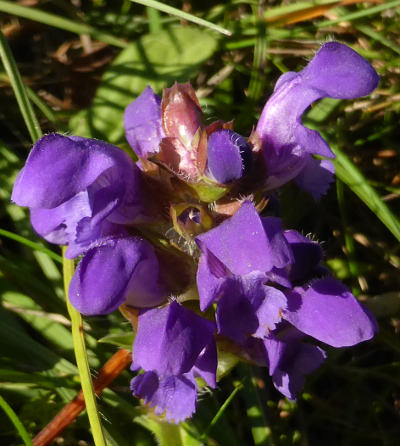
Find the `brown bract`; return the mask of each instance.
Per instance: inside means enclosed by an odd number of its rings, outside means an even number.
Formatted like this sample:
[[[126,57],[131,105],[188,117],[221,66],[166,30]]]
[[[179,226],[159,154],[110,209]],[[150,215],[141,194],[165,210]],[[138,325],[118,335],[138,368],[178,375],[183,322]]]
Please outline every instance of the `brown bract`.
[[[160,146],[160,151],[157,157],[159,161],[166,165],[177,174],[191,181],[197,181],[203,173],[205,169],[207,156],[207,133],[205,129],[204,118],[197,98],[195,92],[190,83],[184,84],[175,83],[173,87],[168,89],[164,89],[162,101],[162,124],[166,137],[162,139]]]

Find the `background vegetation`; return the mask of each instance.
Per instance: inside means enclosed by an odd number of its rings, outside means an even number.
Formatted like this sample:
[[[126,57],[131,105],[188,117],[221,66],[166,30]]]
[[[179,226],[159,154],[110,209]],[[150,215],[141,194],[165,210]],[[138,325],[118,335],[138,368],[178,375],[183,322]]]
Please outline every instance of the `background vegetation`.
[[[118,0],[22,0],[0,2],[0,28],[8,41],[43,132],[59,131],[100,138],[125,148],[121,117],[125,106],[149,84],[158,91],[176,81],[190,80],[198,92],[208,120],[235,118],[235,131],[249,135],[281,72],[300,69],[325,40],[335,39],[350,45],[371,62],[381,77],[379,88],[369,97],[353,101],[323,100],[309,111],[305,123],[322,131],[336,153],[338,181],[320,203],[314,203],[309,196],[290,186],[282,192],[282,212],[286,226],[314,235],[323,244],[326,263],[379,317],[380,333],[373,341],[350,349],[328,350],[328,362],[308,379],[304,392],[296,403],[287,401],[274,389],[265,370],[241,364],[211,393],[203,392],[195,418],[177,428],[158,422],[129,394],[130,371],[123,372],[97,401],[108,445],[222,445],[399,445],[400,431],[400,250],[400,226],[397,217],[400,207],[400,125],[400,1],[319,0],[315,1],[167,1],[179,11],[169,15],[152,8],[158,2]],[[35,134],[34,122],[29,133],[10,84],[14,77],[0,71],[0,271],[0,445],[26,444],[76,395],[80,388],[63,289],[58,247],[46,247],[31,230],[27,211],[10,203],[10,194],[15,177],[25,161]],[[94,375],[119,346],[130,346],[124,334],[130,328],[118,313],[106,317],[84,318],[90,368]],[[69,445],[93,444],[85,412],[56,439],[56,444]],[[208,27],[210,23],[230,31],[230,36]],[[205,19],[209,24],[193,24],[188,20]]]

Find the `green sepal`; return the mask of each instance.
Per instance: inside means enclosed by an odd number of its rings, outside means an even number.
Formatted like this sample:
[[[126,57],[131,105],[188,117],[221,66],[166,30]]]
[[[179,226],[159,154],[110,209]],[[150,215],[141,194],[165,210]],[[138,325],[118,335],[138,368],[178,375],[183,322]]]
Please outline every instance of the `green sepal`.
[[[194,190],[199,200],[207,203],[211,203],[218,200],[224,196],[230,191],[231,187],[226,185],[221,185],[214,183],[212,183],[208,180],[204,180],[204,176],[201,181],[197,183],[187,183],[190,188]]]

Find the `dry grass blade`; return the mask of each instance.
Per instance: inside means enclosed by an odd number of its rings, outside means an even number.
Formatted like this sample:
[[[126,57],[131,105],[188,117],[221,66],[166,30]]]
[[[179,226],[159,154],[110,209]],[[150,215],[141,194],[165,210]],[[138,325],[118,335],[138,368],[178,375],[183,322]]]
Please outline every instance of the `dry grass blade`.
[[[269,23],[279,26],[289,25],[297,23],[314,19],[325,15],[326,12],[335,7],[340,6],[345,6],[358,3],[362,3],[364,0],[345,0],[341,1],[334,1],[329,3],[316,5],[315,6],[307,7],[298,11],[290,12],[272,17],[267,17],[266,20]],[[378,3],[382,3],[382,0],[375,0],[372,2]]]

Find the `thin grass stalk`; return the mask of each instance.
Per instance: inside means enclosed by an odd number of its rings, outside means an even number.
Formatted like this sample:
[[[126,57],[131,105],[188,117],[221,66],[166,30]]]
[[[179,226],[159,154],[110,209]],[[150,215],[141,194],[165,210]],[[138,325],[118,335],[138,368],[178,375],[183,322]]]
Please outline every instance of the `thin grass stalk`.
[[[201,436],[201,440],[204,441],[207,437],[208,434],[211,430],[218,422],[238,392],[244,388],[243,384],[239,383],[231,393],[225,401],[220,408],[217,413],[211,421],[209,425]]]
[[[349,227],[349,223],[347,215],[344,192],[344,188],[343,183],[338,177],[336,180],[336,192],[341,219],[344,241],[346,249],[346,253],[349,270],[351,275],[353,279],[358,279],[360,275],[358,264],[356,260],[355,247],[353,236]],[[352,285],[352,291],[355,296],[359,295],[359,288]]]
[[[172,15],[184,20],[194,23],[198,25],[206,27],[223,34],[229,36],[233,34],[228,30],[196,16],[185,12],[173,7],[157,1],[153,0],[129,0],[133,2],[144,5]]]
[[[72,328],[72,334],[76,361],[80,377],[82,389],[85,400],[87,412],[95,446],[105,446],[106,444],[102,427],[97,407],[93,384],[90,373],[84,337],[82,318],[80,314],[70,303],[68,294],[70,282],[74,273],[74,264],[73,260],[67,259],[65,255],[66,248],[63,248],[63,271],[64,287],[68,312],[71,320]]]
[[[382,200],[374,188],[369,185],[368,182],[361,172],[351,161],[348,157],[335,146],[331,144],[331,146],[336,156],[335,163],[336,176],[346,184],[370,209],[390,231],[397,240],[400,241],[400,222],[396,216],[391,211],[387,205]]]
[[[124,48],[129,44],[113,36],[96,29],[89,25],[82,23],[77,23],[72,20],[63,18],[58,15],[45,12],[33,7],[28,7],[17,4],[14,2],[0,0],[0,11],[13,15],[21,17],[70,32],[80,35],[87,34],[98,40],[120,48]]]
[[[26,446],[33,446],[33,444],[30,437],[22,423],[14,411],[11,407],[4,399],[1,395],[0,397],[0,406],[8,417],[15,427],[21,438]]]
[[[347,14],[344,15],[336,19],[319,22],[314,25],[318,28],[331,26],[341,22],[347,21],[351,22],[351,21],[366,17],[369,17],[373,15],[377,14],[386,10],[398,7],[400,4],[400,0],[395,0],[391,2],[383,2],[382,4],[372,7],[362,9],[362,10]]]
[[[4,229],[0,228],[0,236],[6,237],[24,245],[36,251],[42,252],[46,254],[51,258],[59,263],[62,263],[62,258],[60,256],[49,249],[36,242],[34,242],[24,237]]]
[[[239,370],[242,376],[246,378],[245,384],[246,392],[243,392],[242,396],[245,402],[247,417],[254,443],[255,446],[275,446],[272,430],[270,426],[270,422],[266,417],[267,406],[262,403],[260,394],[260,390],[257,385],[257,380],[251,365],[243,363],[239,365]]]
[[[33,143],[42,136],[42,133],[38,122],[30,102],[28,98],[27,93],[14,58],[7,41],[2,32],[0,30],[0,57],[8,76],[19,106],[22,115],[29,132],[29,133]]]

